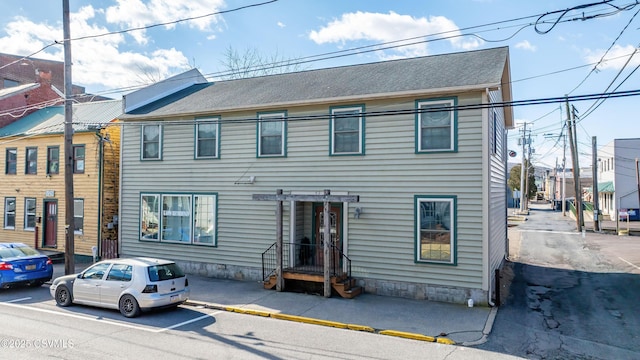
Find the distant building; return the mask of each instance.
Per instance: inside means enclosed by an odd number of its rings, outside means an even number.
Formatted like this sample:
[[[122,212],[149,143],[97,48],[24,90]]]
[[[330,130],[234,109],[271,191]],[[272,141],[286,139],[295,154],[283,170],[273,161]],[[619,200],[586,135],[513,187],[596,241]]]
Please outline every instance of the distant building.
[[[638,190],[639,189],[637,173],[638,159],[640,159],[640,138],[628,138],[626,139],[616,139],[598,149],[598,189],[599,207],[604,216],[614,220],[616,215],[616,211],[622,209],[640,209]]]

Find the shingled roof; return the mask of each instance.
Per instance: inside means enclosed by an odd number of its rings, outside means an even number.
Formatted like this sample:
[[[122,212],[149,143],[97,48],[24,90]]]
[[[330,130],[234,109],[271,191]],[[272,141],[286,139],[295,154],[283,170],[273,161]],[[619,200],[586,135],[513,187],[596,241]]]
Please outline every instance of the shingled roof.
[[[508,46],[488,49],[430,56],[305,71],[201,84],[197,84],[174,94],[122,115],[121,120],[146,119],[225,112],[225,111],[299,105],[337,101],[373,99],[405,94],[432,93],[438,91],[458,91],[503,86],[503,97],[505,101],[511,100],[509,77]]]

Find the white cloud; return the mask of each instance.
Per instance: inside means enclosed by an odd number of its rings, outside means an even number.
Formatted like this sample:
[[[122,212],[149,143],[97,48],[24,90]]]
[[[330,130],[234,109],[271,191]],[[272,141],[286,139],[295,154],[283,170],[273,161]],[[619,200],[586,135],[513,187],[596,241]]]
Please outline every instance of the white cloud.
[[[454,22],[443,16],[436,16],[416,18],[409,15],[401,15],[391,11],[387,14],[364,12],[359,11],[354,13],[344,13],[340,19],[333,20],[319,30],[310,32],[309,38],[318,44],[331,43],[337,43],[344,44],[348,41],[366,40],[380,42],[387,42],[411,38],[417,38],[404,42],[411,45],[395,48],[395,54],[387,54],[386,57],[401,57],[427,55],[428,51],[427,43],[412,44],[427,39],[446,38],[455,48],[464,49],[473,49],[479,47],[482,43],[479,39],[460,37],[461,33]],[[433,34],[435,37],[426,37]]]
[[[279,21],[278,20],[277,25],[278,27],[283,28],[287,26],[283,23]]]
[[[72,83],[87,87],[108,88],[123,88],[156,81],[185,70],[189,67],[189,61],[183,53],[174,49],[155,49],[147,53],[137,53],[124,49],[127,45],[125,34],[114,34],[106,36],[102,36],[72,41],[71,47],[73,66]],[[63,38],[62,23],[53,25],[35,23],[23,17],[17,17],[5,25],[6,36],[0,38],[0,49],[6,53],[21,55],[31,54]],[[70,15],[71,39],[108,33],[110,29],[98,24],[96,17],[102,11],[91,6],[85,6]],[[64,61],[63,45],[53,45],[33,56],[35,58]]]
[[[152,0],[145,2],[141,0],[117,0],[118,5],[107,8],[105,13],[107,22],[119,25],[124,28],[134,28],[143,27],[154,24],[171,22],[177,20],[200,16],[216,12],[223,8],[225,4],[224,0],[194,0],[186,1],[164,0]],[[211,31],[210,24],[215,24],[222,19],[220,16],[209,16],[185,22],[191,27],[203,31]],[[140,30],[129,33],[138,43],[143,44],[147,43],[146,30]],[[170,29],[175,27],[175,24],[166,25],[166,28]]]
[[[516,44],[515,45],[516,48],[530,51],[535,52],[537,49],[537,47],[531,44],[528,40],[524,40],[524,41],[519,42]]]
[[[621,69],[628,60],[630,55],[633,54],[636,49],[633,45],[620,46],[615,44],[607,54],[604,61],[597,67],[600,70],[612,69],[617,70]],[[588,63],[594,63],[599,62],[606,50],[587,50],[585,58]],[[640,65],[640,51],[635,53],[635,54],[627,66],[627,67]]]

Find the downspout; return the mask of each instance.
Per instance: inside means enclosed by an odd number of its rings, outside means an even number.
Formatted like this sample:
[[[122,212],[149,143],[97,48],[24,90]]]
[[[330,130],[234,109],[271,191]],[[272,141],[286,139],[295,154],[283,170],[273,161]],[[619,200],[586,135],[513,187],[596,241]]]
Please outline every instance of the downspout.
[[[103,198],[104,188],[103,184],[104,180],[103,178],[104,166],[104,140],[101,133],[100,134],[100,129],[95,133],[98,139],[99,151],[99,156],[98,160],[99,164],[98,171],[98,218],[97,227],[98,231],[97,242],[97,251],[96,258],[99,258],[101,253],[102,233],[103,206]]]

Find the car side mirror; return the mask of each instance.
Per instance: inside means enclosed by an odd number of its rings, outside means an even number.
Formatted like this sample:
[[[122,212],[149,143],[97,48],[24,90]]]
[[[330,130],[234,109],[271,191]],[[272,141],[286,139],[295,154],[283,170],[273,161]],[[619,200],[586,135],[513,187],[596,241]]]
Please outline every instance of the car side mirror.
[[[77,278],[81,279],[82,277],[82,273],[81,273],[77,275]]]

